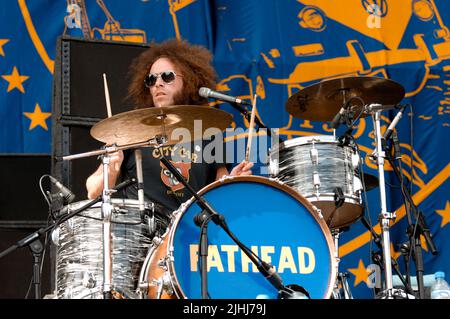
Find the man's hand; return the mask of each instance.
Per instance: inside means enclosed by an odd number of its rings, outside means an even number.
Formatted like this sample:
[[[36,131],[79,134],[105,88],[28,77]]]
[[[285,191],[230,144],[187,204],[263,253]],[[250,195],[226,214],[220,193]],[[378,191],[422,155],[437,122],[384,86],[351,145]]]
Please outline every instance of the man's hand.
[[[230,176],[235,176],[252,175],[252,173],[251,169],[254,165],[254,163],[250,162],[243,161],[232,169]]]

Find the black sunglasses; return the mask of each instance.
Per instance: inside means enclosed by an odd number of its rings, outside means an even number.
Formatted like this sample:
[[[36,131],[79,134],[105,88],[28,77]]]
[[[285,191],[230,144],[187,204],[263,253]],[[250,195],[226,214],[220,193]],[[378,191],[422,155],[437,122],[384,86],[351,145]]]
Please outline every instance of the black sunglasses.
[[[145,86],[150,88],[150,87],[154,86],[159,76],[165,83],[169,84],[173,82],[175,80],[176,76],[180,76],[181,77],[182,76],[177,74],[173,71],[163,71],[165,72],[155,73],[151,73],[146,76],[144,80],[144,82]]]

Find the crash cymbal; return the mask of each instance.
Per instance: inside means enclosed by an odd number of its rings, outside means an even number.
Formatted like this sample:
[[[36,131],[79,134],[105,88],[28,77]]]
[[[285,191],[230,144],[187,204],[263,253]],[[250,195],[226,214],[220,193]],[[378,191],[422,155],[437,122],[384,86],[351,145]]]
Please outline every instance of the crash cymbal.
[[[189,105],[173,105],[175,106],[156,107],[134,110],[118,114],[103,120],[97,123],[92,127],[90,132],[92,137],[100,141],[109,145],[113,144],[122,145],[144,142],[158,135],[166,135],[168,139],[166,145],[178,143],[183,138],[189,138],[189,140],[200,139],[209,137],[218,132],[213,130],[208,130],[208,136],[205,136],[205,130],[212,128],[216,128],[221,131],[225,130],[232,122],[232,115],[224,111],[207,106]]]
[[[346,77],[323,81],[305,88],[297,92],[288,99],[285,106],[288,113],[297,118],[315,121],[332,121],[334,117],[340,110],[344,103],[353,97],[358,97],[362,99],[365,105],[376,103],[392,107],[403,99],[405,92],[404,87],[394,81],[388,79],[376,77]],[[352,109],[356,116],[360,114],[363,104],[356,100],[351,105],[356,106]],[[364,112],[361,117],[370,115]]]

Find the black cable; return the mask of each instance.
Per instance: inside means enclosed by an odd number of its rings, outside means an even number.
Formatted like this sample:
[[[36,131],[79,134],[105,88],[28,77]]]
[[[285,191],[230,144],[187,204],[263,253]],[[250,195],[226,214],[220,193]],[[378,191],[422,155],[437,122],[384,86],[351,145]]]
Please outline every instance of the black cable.
[[[363,99],[357,96],[353,96],[355,97],[351,97],[347,102],[345,106],[346,109],[348,109],[349,104],[352,100],[356,99],[357,100],[361,103],[361,110],[357,117],[353,119],[351,123],[348,121],[349,119],[347,118],[347,124],[349,127],[353,127],[354,123],[358,120],[359,120],[363,113],[364,113],[364,109],[365,103]]]

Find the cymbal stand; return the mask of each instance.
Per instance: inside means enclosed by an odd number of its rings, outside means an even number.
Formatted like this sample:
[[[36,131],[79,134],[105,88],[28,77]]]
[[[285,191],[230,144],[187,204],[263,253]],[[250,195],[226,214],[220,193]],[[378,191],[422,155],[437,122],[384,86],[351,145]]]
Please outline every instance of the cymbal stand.
[[[337,272],[335,286],[332,293],[332,299],[353,299],[348,283],[346,277],[347,279],[348,274],[339,272],[339,268]],[[338,266],[340,262],[339,253],[339,239],[341,230],[337,229],[332,230],[332,235],[334,240],[335,248],[334,257],[336,262]],[[341,287],[343,290],[343,295],[340,291]]]
[[[103,279],[103,293],[104,299],[112,299],[111,287],[112,283],[112,261],[111,248],[112,244],[111,231],[111,219],[112,211],[111,196],[114,191],[109,188],[109,172],[110,156],[107,152],[106,154],[102,155],[103,175],[103,180],[102,203],[101,208],[103,223],[102,222],[103,244],[103,262],[104,266]]]
[[[372,118],[374,123],[374,129],[376,144],[376,151],[372,156],[376,158],[378,168],[381,212],[379,216],[382,230],[382,237],[383,259],[385,274],[385,297],[388,299],[394,299],[391,257],[390,244],[390,224],[391,220],[395,220],[396,216],[395,211],[391,213],[387,211],[386,199],[385,182],[384,169],[385,153],[382,146],[381,123],[380,125],[381,111],[377,111],[372,114]]]
[[[156,230],[155,225],[154,210],[150,210],[151,214],[147,221],[145,219],[146,214],[145,209],[144,186],[143,174],[142,163],[142,151],[139,149],[135,149],[134,153],[135,153],[136,170],[138,185],[138,199],[140,215],[143,222],[148,222],[149,231],[152,236]]]

